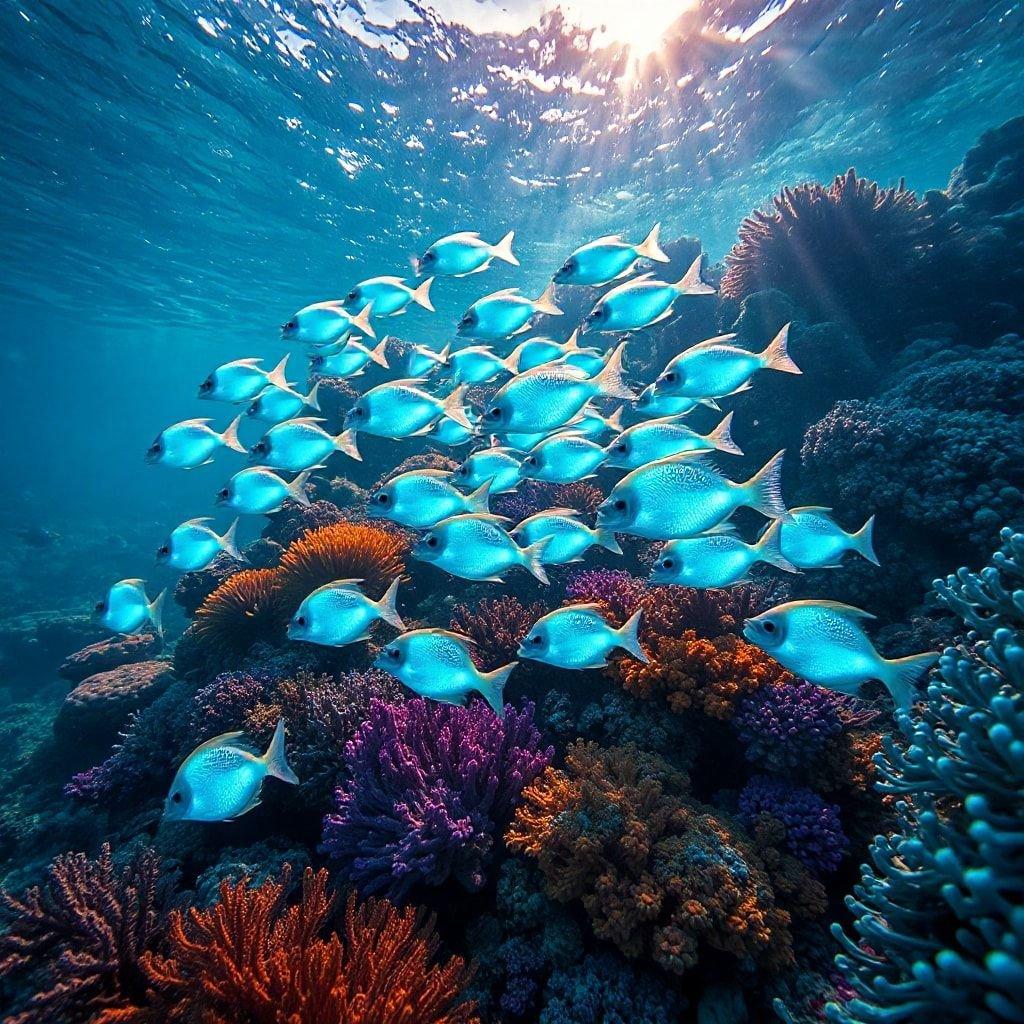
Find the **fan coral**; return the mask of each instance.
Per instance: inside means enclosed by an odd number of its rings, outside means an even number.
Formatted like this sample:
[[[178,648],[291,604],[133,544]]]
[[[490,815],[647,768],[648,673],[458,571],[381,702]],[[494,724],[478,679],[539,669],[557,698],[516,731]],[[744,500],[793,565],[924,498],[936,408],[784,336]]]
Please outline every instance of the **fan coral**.
[[[258,641],[283,641],[286,617],[281,599],[280,574],[275,569],[249,569],[236,573],[219,586],[199,607],[192,627],[195,639],[212,661],[228,662],[247,652]]]
[[[834,927],[845,953],[836,962],[858,994],[851,1002],[828,1006],[829,1019],[839,1022],[934,1020],[995,1024],[1024,1018],[1020,896],[1024,888],[1024,804],[1019,796],[1024,785],[1024,553],[1024,534],[1003,530],[1001,548],[979,574],[964,569],[935,585],[939,600],[963,618],[971,632],[969,645],[947,648],[931,676],[921,716],[897,715],[902,741],[889,737],[876,761],[882,775],[881,790],[898,798],[896,834],[876,838],[853,896],[847,899],[859,943]]]
[[[552,497],[553,507],[574,509],[584,515],[596,515],[597,509],[604,499],[604,495],[600,488],[588,481],[577,481],[569,483],[556,485],[553,490]]]
[[[771,883],[743,829],[724,816],[686,796],[687,779],[661,759],[630,747],[602,749],[595,744],[575,743],[567,750],[565,771],[549,768],[523,795],[523,802],[506,837],[510,848],[536,857],[550,896],[562,902],[580,900],[598,937],[612,942],[628,957],[648,956],[671,973],[681,974],[697,965],[703,948],[715,949],[773,970],[791,961],[789,915],[774,903]]]
[[[849,845],[841,826],[838,807],[826,803],[810,789],[791,785],[779,779],[766,776],[754,776],[747,784],[739,796],[739,811],[741,818],[751,827],[762,814],[777,819],[785,828],[785,844],[790,853],[815,875],[822,875],[834,872],[839,866]]]
[[[398,706],[372,700],[369,718],[346,748],[346,765],[351,777],[336,790],[337,811],[325,817],[323,850],[342,863],[347,877],[366,893],[386,892],[391,899],[402,900],[415,884],[439,885],[452,875],[469,890],[479,889],[485,881],[484,867],[524,788],[538,776],[553,755],[553,748],[541,749],[531,704],[519,712],[508,706],[504,720],[498,719],[483,702],[475,701],[467,707],[412,700]]]
[[[900,310],[904,317],[912,315],[913,295],[907,292],[928,249],[927,233],[931,221],[925,209],[905,187],[887,188],[857,177],[853,169],[836,177],[829,187],[814,182],[782,190],[769,212],[755,211],[739,227],[739,240],[726,257],[727,269],[719,289],[724,298],[740,299],[754,292],[776,288],[786,293],[818,320],[844,320],[855,324],[868,335],[891,331],[894,325],[893,310]]]
[[[741,698],[733,718],[733,725],[750,761],[776,772],[791,771],[812,765],[832,738],[841,733],[843,727],[839,712],[844,703],[843,698],[833,692],[798,679],[787,682],[768,684]]]
[[[442,965],[433,962],[439,944],[431,918],[426,920],[412,907],[400,912],[388,902],[369,900],[359,905],[353,893],[347,903],[342,936],[323,937],[334,903],[327,893],[328,873],[307,868],[303,876],[301,901],[286,907],[285,895],[289,872],[252,890],[245,879],[237,883],[221,882],[219,901],[209,909],[171,913],[167,954],[147,955],[144,968],[159,1000],[153,1013],[122,1017],[123,1022],[204,1020],[208,1024],[231,1024],[243,1020],[252,1024],[396,1024],[468,1024],[476,1019],[472,1003],[455,1004],[470,975],[457,956]]]
[[[620,659],[610,664],[605,671],[619,680],[627,691],[637,696],[648,697],[657,692],[664,693],[670,709],[678,714],[693,708],[713,718],[728,720],[732,718],[739,698],[769,684],[791,685],[796,679],[759,649],[730,633],[707,640],[690,630],[677,637],[664,637],[657,640],[651,649],[651,661],[647,664],[631,659]]]
[[[357,579],[362,581],[362,589],[372,598],[379,598],[395,578],[403,575],[408,545],[401,535],[377,526],[340,522],[307,533],[288,547],[282,556],[279,570],[281,575],[281,601],[288,615],[315,589],[335,580]]]
[[[506,595],[499,598],[481,600],[472,608],[464,604],[456,605],[452,613],[449,629],[470,639],[473,645],[471,651],[475,663],[487,672],[516,660],[519,646],[533,625],[548,609],[542,602],[535,602],[525,606],[515,596]]]
[[[64,853],[51,864],[45,884],[30,888],[20,898],[6,891],[1,894],[7,929],[0,938],[0,978],[31,969],[41,972],[50,987],[32,996],[24,1008],[5,1019],[8,1024],[25,1024],[94,1019],[96,1014],[138,1003],[145,995],[146,985],[141,960],[161,938],[171,886],[161,875],[160,859],[152,849],[142,849],[121,866],[116,863],[109,844],[104,845],[95,861],[80,853]]]

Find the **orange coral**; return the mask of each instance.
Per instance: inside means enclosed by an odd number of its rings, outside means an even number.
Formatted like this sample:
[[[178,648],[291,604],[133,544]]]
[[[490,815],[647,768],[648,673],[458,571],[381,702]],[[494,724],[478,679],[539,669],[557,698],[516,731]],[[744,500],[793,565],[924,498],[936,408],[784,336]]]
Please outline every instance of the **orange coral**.
[[[243,654],[258,640],[283,640],[283,629],[286,619],[280,597],[280,577],[277,569],[249,569],[234,574],[214,590],[197,610],[193,627],[194,639],[204,648],[225,656]]]
[[[678,637],[664,636],[656,639],[650,647],[651,661],[645,664],[634,659],[621,659],[612,663],[606,671],[621,682],[625,689],[636,696],[648,698],[656,692],[664,693],[671,710],[677,713],[693,708],[713,718],[728,720],[732,718],[739,697],[767,683],[781,684],[793,681],[793,677],[759,649],[731,633],[709,639],[701,637],[694,631],[686,630]]]
[[[687,796],[688,779],[661,759],[632,747],[606,748],[579,741],[568,748],[564,772],[549,767],[539,781],[527,789],[506,838],[510,847],[537,859],[549,896],[563,902],[578,900],[586,910],[596,935],[612,942],[628,957],[650,956],[668,971],[681,974],[697,964],[702,946],[753,960],[772,970],[792,962],[789,914],[775,903],[772,885],[752,841],[736,822]]]
[[[301,900],[297,905],[285,906],[288,873],[251,890],[245,879],[236,884],[222,881],[219,901],[210,909],[171,913],[167,955],[149,954],[143,964],[159,1003],[150,1009],[119,1021],[201,1021],[205,1024],[339,1024],[467,1024],[478,1021],[471,1002],[454,1005],[471,974],[457,956],[443,965],[431,964],[439,943],[431,920],[424,921],[414,907],[400,911],[386,901],[369,900],[359,905],[354,894],[348,899],[342,936],[319,937],[332,910],[334,900],[327,894],[328,872],[305,869]]]
[[[313,591],[326,584],[340,579],[359,579],[366,594],[375,599],[380,598],[391,582],[403,574],[408,545],[402,535],[377,526],[347,522],[340,522],[311,531],[292,543],[281,557],[280,566],[282,602],[289,614]]]

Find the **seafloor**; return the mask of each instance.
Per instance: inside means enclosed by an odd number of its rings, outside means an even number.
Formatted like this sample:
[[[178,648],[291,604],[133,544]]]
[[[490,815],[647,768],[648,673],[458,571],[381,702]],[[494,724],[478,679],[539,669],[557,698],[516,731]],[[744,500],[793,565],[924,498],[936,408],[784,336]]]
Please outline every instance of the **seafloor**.
[[[803,376],[762,374],[753,390],[726,400],[744,456],[729,464],[740,480],[784,447],[788,505],[827,505],[849,530],[874,515],[879,568],[851,553],[841,569],[762,577],[724,592],[647,585],[654,546],[625,537],[623,557],[592,549],[582,565],[554,568],[549,588],[520,573],[501,587],[457,581],[422,563],[410,572],[410,533],[365,517],[366,496],[387,467],[454,467],[463,455],[418,443],[369,440],[363,462],[314,476],[309,509],[290,502],[246,551],[247,568],[222,556],[209,570],[183,576],[172,597],[188,621],[162,644],[153,634],[102,639],[75,584],[75,566],[110,558],[111,542],[98,527],[32,532],[0,553],[10,605],[23,613],[1,624],[0,862],[6,921],[0,940],[0,994],[9,1022],[244,1022],[281,1024],[487,1022],[854,1021],[1024,1021],[1024,535],[1024,204],[1024,118],[983,135],[942,190],[920,196],[847,177],[793,188],[742,224],[727,263],[708,272],[719,293],[687,302],[681,318],[630,340],[628,373],[647,382],[673,352],[725,330],[753,349],[792,321],[790,352]],[[567,672],[524,661],[510,681],[503,723],[479,701],[464,707],[417,700],[372,664],[380,637],[336,651],[287,642],[283,627],[302,596],[331,579],[361,579],[373,597],[402,572],[406,623],[450,627],[472,639],[482,669],[507,664],[537,615],[568,601],[596,601],[616,624],[641,607],[647,664],[621,659],[603,671]],[[828,596],[876,613],[875,641],[886,656],[945,649],[910,715],[895,715],[882,689],[847,698],[797,679],[738,635],[743,619],[784,597]],[[298,788],[267,782],[261,806],[236,821],[210,825],[161,822],[165,797],[178,763],[204,739],[238,729],[262,750],[281,716]],[[492,507],[515,521],[545,507],[570,507],[589,517],[615,477],[567,485],[527,484]],[[60,608],[38,610],[18,585],[39,557],[67,583]],[[333,433],[355,395],[348,384],[324,380],[321,406]],[[667,244],[673,281],[701,250],[697,239]],[[584,313],[578,294],[560,287],[556,300],[574,322]],[[703,430],[718,420],[704,409],[690,422]]]

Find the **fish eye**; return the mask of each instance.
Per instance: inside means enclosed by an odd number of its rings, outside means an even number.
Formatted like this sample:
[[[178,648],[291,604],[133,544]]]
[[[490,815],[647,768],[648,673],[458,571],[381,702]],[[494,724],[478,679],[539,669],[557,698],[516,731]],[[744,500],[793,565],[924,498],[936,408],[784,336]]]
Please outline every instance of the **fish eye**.
[[[460,476],[467,476],[469,473],[469,469],[468,465],[464,464],[457,467],[456,474]]]
[[[432,548],[436,548],[438,545],[438,540],[436,536],[431,535],[426,538],[425,542],[428,547]]]
[[[97,613],[103,613],[106,609],[106,601],[98,601],[94,607],[94,611]]]
[[[345,302],[353,302],[357,300],[359,296],[358,289],[353,289],[347,294]]]
[[[306,617],[302,615],[296,617],[295,622],[297,626],[304,627],[306,624]]]
[[[212,390],[213,384],[212,377],[208,377],[201,383],[199,391],[204,392],[208,392]]]
[[[222,499],[227,499],[229,496],[229,488],[225,487],[218,492],[218,497]]]
[[[762,623],[763,628],[766,633],[771,634],[776,631],[776,627],[775,623],[770,620],[767,620]]]
[[[542,642],[542,635],[537,634],[530,637],[530,643],[533,645],[540,645]]]
[[[365,413],[364,409],[360,406],[357,405],[352,408],[351,413],[354,417],[358,418],[362,418]]]
[[[287,332],[297,330],[298,326],[298,321],[294,318],[281,325],[281,331]]]
[[[474,317],[472,313],[468,313],[463,316],[459,322],[459,327],[467,327],[472,325],[474,321]]]
[[[376,498],[377,502],[382,505],[387,505],[389,502],[389,496],[384,492],[380,492]]]
[[[386,653],[389,658],[396,661],[400,659],[400,652],[397,648],[393,647],[387,649]]]
[[[536,456],[530,455],[525,459],[526,463],[532,466],[537,466],[537,460]]]
[[[253,454],[266,454],[268,447],[266,441],[262,440],[254,445],[251,450]]]
[[[169,555],[170,551],[170,546],[167,544],[162,544],[158,549],[157,554],[160,556],[165,556]]]
[[[619,511],[625,511],[627,507],[627,504],[625,500],[620,498],[614,502],[614,508]]]
[[[675,383],[678,379],[678,374],[674,371],[667,371],[663,376],[663,380],[667,383]]]
[[[310,362],[311,367],[314,371],[318,371],[324,364],[326,358],[322,355],[316,354],[311,357]]]
[[[494,406],[488,410],[487,415],[488,419],[495,420],[500,420],[501,416],[501,412],[500,407]]]
[[[421,258],[420,262],[423,263],[433,262],[436,258],[436,254],[431,250],[427,250]]]
[[[666,558],[662,560],[661,564],[664,569],[669,570],[673,568],[674,564],[674,560],[670,558]]]
[[[624,454],[627,452],[627,446],[624,442],[620,442],[615,445],[614,451]]]
[[[172,793],[171,798],[172,802],[179,804],[182,802],[183,797],[181,791],[176,791]]]

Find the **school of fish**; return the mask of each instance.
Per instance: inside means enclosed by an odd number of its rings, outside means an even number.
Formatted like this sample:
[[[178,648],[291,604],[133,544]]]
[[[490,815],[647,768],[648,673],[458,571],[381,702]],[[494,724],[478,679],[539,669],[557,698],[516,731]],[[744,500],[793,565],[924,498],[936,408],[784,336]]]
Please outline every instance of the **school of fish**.
[[[624,372],[630,336],[676,315],[687,297],[715,293],[702,279],[700,255],[677,282],[661,280],[642,266],[668,262],[656,225],[640,243],[606,235],[572,252],[537,299],[507,287],[472,302],[443,348],[409,344],[393,378],[361,392],[336,436],[321,426],[317,380],[305,395],[287,380],[288,355],[268,371],[253,357],[216,367],[199,386],[199,399],[245,407],[247,417],[264,425],[264,436],[248,450],[238,441],[239,415],[218,433],[207,418],[181,421],[163,430],[144,454],[149,463],[187,470],[211,463],[223,448],[250,458],[215,494],[215,502],[241,515],[273,515],[290,499],[308,506],[308,476],[337,453],[359,460],[359,433],[396,439],[420,437],[448,447],[474,446],[454,473],[425,469],[395,474],[370,495],[367,513],[420,532],[413,556],[461,579],[499,583],[515,569],[548,583],[546,567],[582,561],[593,546],[621,555],[617,534],[664,542],[650,584],[719,589],[744,583],[758,562],[789,572],[839,567],[847,551],[874,562],[873,517],[854,533],[844,530],[826,507],[787,508],[781,491],[782,451],[748,480],[733,480],[718,464],[743,453],[733,438],[732,412],[705,436],[683,423],[687,413],[749,389],[761,372],[801,373],[788,352],[789,324],[757,352],[738,346],[734,334],[710,338],[673,356],[656,379],[637,391]],[[413,304],[434,313],[430,292],[436,280],[482,274],[496,259],[518,268],[513,231],[491,244],[474,231],[439,238],[413,261],[417,281],[383,275],[360,281],[341,299],[313,302],[281,326],[281,339],[305,346],[312,377],[358,380],[370,363],[389,372],[390,335],[378,340],[375,322],[398,316]],[[503,690],[517,662],[484,674],[473,665],[468,639],[442,629],[407,630],[399,611],[397,578],[378,602],[363,594],[359,580],[336,580],[304,597],[287,628],[292,640],[335,647],[366,640],[379,621],[398,631],[374,662],[421,697],[460,704],[476,692],[503,716]],[[746,621],[743,635],[796,675],[846,694],[870,680],[881,680],[902,710],[912,705],[915,680],[939,657],[934,652],[885,660],[862,628],[869,613],[827,599],[782,603]],[[164,815],[170,820],[232,820],[258,804],[265,777],[298,783],[286,760],[282,721],[266,754],[258,755],[234,732],[205,742],[184,760],[171,786]],[[601,668],[616,649],[644,661],[639,612],[620,628],[606,621],[596,605],[569,605],[542,615],[519,646],[518,656],[564,669]],[[530,479],[565,484],[587,479],[604,467],[623,471],[589,523],[575,510],[552,507],[514,524],[490,512],[489,501]],[[183,573],[205,569],[220,553],[244,561],[234,539],[238,519],[220,535],[205,517],[176,525],[156,553],[159,561]],[[151,602],[141,579],[114,583],[94,610],[102,625],[115,633],[161,632],[162,593]],[[610,286],[564,340],[532,333],[537,317],[560,318],[554,284],[591,288]],[[756,510],[767,522],[760,536],[747,541],[730,519],[741,506]],[[467,406],[468,386],[494,387],[482,409]],[[594,404],[619,402],[612,412]]]

